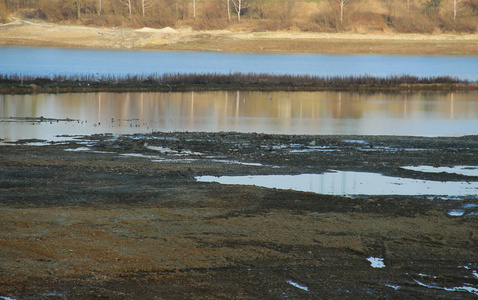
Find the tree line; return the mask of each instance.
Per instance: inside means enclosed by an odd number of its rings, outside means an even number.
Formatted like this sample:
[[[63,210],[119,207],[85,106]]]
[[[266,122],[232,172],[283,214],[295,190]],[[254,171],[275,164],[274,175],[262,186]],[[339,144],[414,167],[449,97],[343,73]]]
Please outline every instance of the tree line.
[[[355,32],[384,32],[388,31],[404,33],[462,32],[475,33],[478,29],[478,0],[0,0],[0,22],[7,22],[10,15],[41,19],[52,22],[65,22],[96,26],[161,27],[168,26],[172,27],[191,26],[195,29],[222,29],[235,26],[252,30],[288,30],[322,32],[350,31]]]

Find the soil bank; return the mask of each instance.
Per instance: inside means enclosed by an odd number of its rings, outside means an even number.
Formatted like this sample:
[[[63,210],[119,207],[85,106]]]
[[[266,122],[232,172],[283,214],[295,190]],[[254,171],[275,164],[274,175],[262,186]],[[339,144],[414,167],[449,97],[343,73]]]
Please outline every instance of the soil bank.
[[[265,84],[243,85],[240,84],[234,85],[156,85],[142,86],[141,84],[135,85],[105,85],[87,86],[83,85],[55,86],[45,86],[32,84],[21,86],[17,85],[13,86],[6,85],[0,86],[0,94],[16,94],[63,93],[84,93],[107,92],[119,93],[124,92],[179,92],[202,91],[300,91],[383,91],[392,92],[415,91],[462,91],[467,90],[469,91],[478,89],[478,83],[462,83],[458,84],[416,84],[378,85],[335,85],[325,86],[321,85],[317,86],[311,85],[269,85]]]

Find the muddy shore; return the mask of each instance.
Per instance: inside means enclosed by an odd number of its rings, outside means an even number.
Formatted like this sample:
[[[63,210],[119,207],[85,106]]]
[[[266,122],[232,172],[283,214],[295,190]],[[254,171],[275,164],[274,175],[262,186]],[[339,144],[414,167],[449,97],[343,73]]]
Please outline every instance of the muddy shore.
[[[478,89],[478,83],[461,83],[457,84],[405,84],[381,86],[379,85],[355,85],[345,86],[339,85],[335,86],[293,85],[269,85],[265,84],[243,85],[179,85],[175,86],[167,85],[144,86],[138,85],[116,86],[117,85],[91,86],[68,86],[58,87],[42,86],[33,84],[22,86],[7,86],[9,85],[0,86],[0,94],[29,94],[52,93],[82,93],[113,92],[117,93],[124,92],[179,92],[202,91],[223,91],[227,90],[234,91],[386,91],[390,92],[399,91],[470,91]]]
[[[258,187],[197,182],[195,176],[322,173],[328,170],[375,172],[390,176],[428,180],[477,182],[478,177],[446,173],[429,173],[406,170],[400,167],[412,165],[448,166],[478,166],[478,136],[425,138],[420,137],[366,136],[299,136],[223,133],[157,133],[150,135],[120,136],[100,135],[81,137],[67,137],[69,141],[33,146],[24,141],[0,145],[0,295],[18,299],[129,299],[134,298],[161,299],[417,299],[451,298],[472,299],[478,294],[478,265],[477,196],[450,198],[439,196],[363,196],[346,197]],[[372,266],[368,259],[382,260],[383,267]],[[449,212],[462,208],[463,214],[456,216]]]

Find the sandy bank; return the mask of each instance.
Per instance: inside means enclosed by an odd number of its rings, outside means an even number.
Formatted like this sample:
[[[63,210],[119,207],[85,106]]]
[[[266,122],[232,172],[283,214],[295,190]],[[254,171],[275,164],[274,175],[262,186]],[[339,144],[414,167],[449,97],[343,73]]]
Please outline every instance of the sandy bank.
[[[271,32],[234,32],[226,30],[195,31],[188,28],[177,29],[167,28],[160,29],[146,28],[139,29],[125,28],[106,28],[79,26],[70,26],[23,19],[15,19],[12,23],[0,25],[0,45],[11,45],[90,48],[130,49],[170,50],[213,51],[244,52],[290,52],[335,53],[421,54],[478,55],[478,34],[449,34],[433,35],[411,34],[372,34],[338,33]]]

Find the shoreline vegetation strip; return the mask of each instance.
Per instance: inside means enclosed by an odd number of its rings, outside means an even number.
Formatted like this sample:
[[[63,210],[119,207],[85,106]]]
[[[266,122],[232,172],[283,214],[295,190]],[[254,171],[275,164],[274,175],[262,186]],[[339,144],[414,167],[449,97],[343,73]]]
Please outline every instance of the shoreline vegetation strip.
[[[127,75],[123,76],[109,75],[68,75],[36,76],[16,74],[0,74],[0,93],[6,94],[47,92],[51,93],[72,92],[85,92],[104,91],[108,92],[175,91],[208,90],[295,90],[311,91],[332,90],[473,90],[478,89],[478,81],[469,81],[450,76],[428,76],[400,75],[378,76],[365,75],[353,76],[325,76],[257,73],[239,73],[217,73],[170,73],[162,74],[154,73],[146,75]]]

